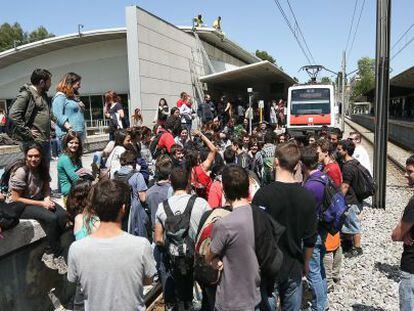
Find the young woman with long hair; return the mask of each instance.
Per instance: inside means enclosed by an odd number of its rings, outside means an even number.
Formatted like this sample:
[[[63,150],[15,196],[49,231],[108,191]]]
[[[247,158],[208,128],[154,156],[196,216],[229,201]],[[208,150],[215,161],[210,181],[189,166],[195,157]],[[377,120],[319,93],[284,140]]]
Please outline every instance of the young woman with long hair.
[[[143,119],[142,112],[140,108],[136,108],[132,117],[132,126],[134,127],[138,127],[143,125]]]
[[[56,132],[57,138],[61,141],[66,134],[71,131],[78,133],[82,140],[86,134],[84,117],[85,105],[79,100],[79,90],[81,86],[81,76],[75,73],[71,72],[64,75],[56,87],[57,92],[54,97],[52,103],[52,111],[56,121]]]
[[[60,237],[64,232],[67,220],[66,213],[63,208],[51,200],[50,195],[50,178],[48,165],[45,158],[42,153],[42,148],[36,144],[30,144],[24,151],[24,161],[21,166],[14,170],[11,174],[8,187],[7,202],[22,202],[25,206],[20,218],[23,219],[34,219],[39,222],[46,234],[48,245],[41,259],[48,268],[58,270],[58,274],[66,274],[67,268],[63,255],[63,251],[60,241]]]
[[[106,118],[110,119],[109,130],[110,139],[111,141],[115,139],[115,131],[119,129],[124,129],[123,119],[125,118],[125,114],[121,102],[121,100],[117,93],[111,90],[104,94],[105,100],[104,113]]]
[[[58,176],[58,181],[60,186],[61,192],[64,197],[68,196],[72,186],[79,178],[78,171],[82,168],[82,164],[81,159],[83,150],[82,146],[82,142],[78,134],[74,132],[68,132],[63,139],[62,145],[63,147],[63,151],[59,158],[57,166]]]
[[[66,206],[69,217],[69,219],[74,223],[73,232],[76,240],[79,240],[87,236],[96,230],[99,226],[99,219],[93,211],[91,204],[91,198],[93,195],[93,186],[91,181],[87,180],[78,180],[72,187],[68,197]]]
[[[121,154],[125,152],[127,147],[132,147],[132,137],[127,131],[122,129],[115,132],[115,146],[114,148],[108,157],[104,166],[108,169],[110,177],[114,177],[115,172],[119,170],[121,166],[120,161]]]
[[[155,115],[154,119],[154,123],[164,126],[166,121],[170,114],[170,109],[167,102],[165,98],[160,98],[158,105],[158,108]]]

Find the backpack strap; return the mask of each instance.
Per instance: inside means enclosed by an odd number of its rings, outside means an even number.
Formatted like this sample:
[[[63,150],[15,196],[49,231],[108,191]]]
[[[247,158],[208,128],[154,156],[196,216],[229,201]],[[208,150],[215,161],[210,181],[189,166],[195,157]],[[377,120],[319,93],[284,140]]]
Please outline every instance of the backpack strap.
[[[192,195],[189,199],[186,207],[183,213],[185,215],[189,217],[191,216],[191,214],[193,207],[195,203],[195,201],[197,198],[197,196],[196,195]]]
[[[163,202],[163,204],[164,210],[168,219],[168,217],[173,217],[174,215],[174,213],[173,213],[169,204],[168,199]]]
[[[128,173],[126,178],[127,182],[131,179],[131,177],[137,173],[138,172],[134,169],[132,170]]]

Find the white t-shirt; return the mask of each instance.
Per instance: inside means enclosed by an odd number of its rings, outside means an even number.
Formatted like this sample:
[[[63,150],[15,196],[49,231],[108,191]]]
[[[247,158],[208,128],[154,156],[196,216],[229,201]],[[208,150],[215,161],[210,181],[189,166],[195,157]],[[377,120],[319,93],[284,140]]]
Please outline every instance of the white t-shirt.
[[[112,179],[114,176],[115,172],[119,170],[121,166],[120,161],[120,156],[127,150],[122,146],[116,146],[112,151],[109,156],[106,162],[106,168],[110,169],[110,174]]]
[[[362,145],[358,144],[355,149],[353,156],[356,159],[361,163],[361,165],[365,167],[371,174],[372,176],[372,169],[370,161],[369,156],[366,150]]]

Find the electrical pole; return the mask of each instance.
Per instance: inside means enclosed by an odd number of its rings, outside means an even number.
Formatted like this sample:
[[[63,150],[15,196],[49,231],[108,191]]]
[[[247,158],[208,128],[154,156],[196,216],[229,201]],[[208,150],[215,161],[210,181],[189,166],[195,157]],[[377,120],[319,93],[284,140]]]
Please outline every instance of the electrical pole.
[[[388,132],[389,94],[389,68],[390,38],[391,0],[377,0],[376,44],[376,78],[375,101],[375,125],[374,148],[374,179],[376,182],[376,192],[373,198],[374,207],[385,209],[386,189],[387,149]]]
[[[341,112],[342,116],[341,121],[341,131],[344,132],[345,130],[345,114],[346,110],[345,99],[346,101],[345,93],[346,73],[346,51],[343,51],[342,66],[342,97]]]

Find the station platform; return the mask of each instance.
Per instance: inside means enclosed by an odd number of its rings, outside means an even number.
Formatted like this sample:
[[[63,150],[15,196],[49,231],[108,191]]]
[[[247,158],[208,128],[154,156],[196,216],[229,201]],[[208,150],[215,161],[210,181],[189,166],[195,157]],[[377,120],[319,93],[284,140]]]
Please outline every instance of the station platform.
[[[414,153],[393,143],[388,140],[387,149],[387,155],[390,160],[401,169],[405,171],[405,160]],[[360,132],[361,134],[370,144],[374,145],[374,133],[370,130],[366,128],[347,118],[345,121],[347,125],[356,131]],[[413,126],[414,131],[414,125],[412,124],[410,125]]]

